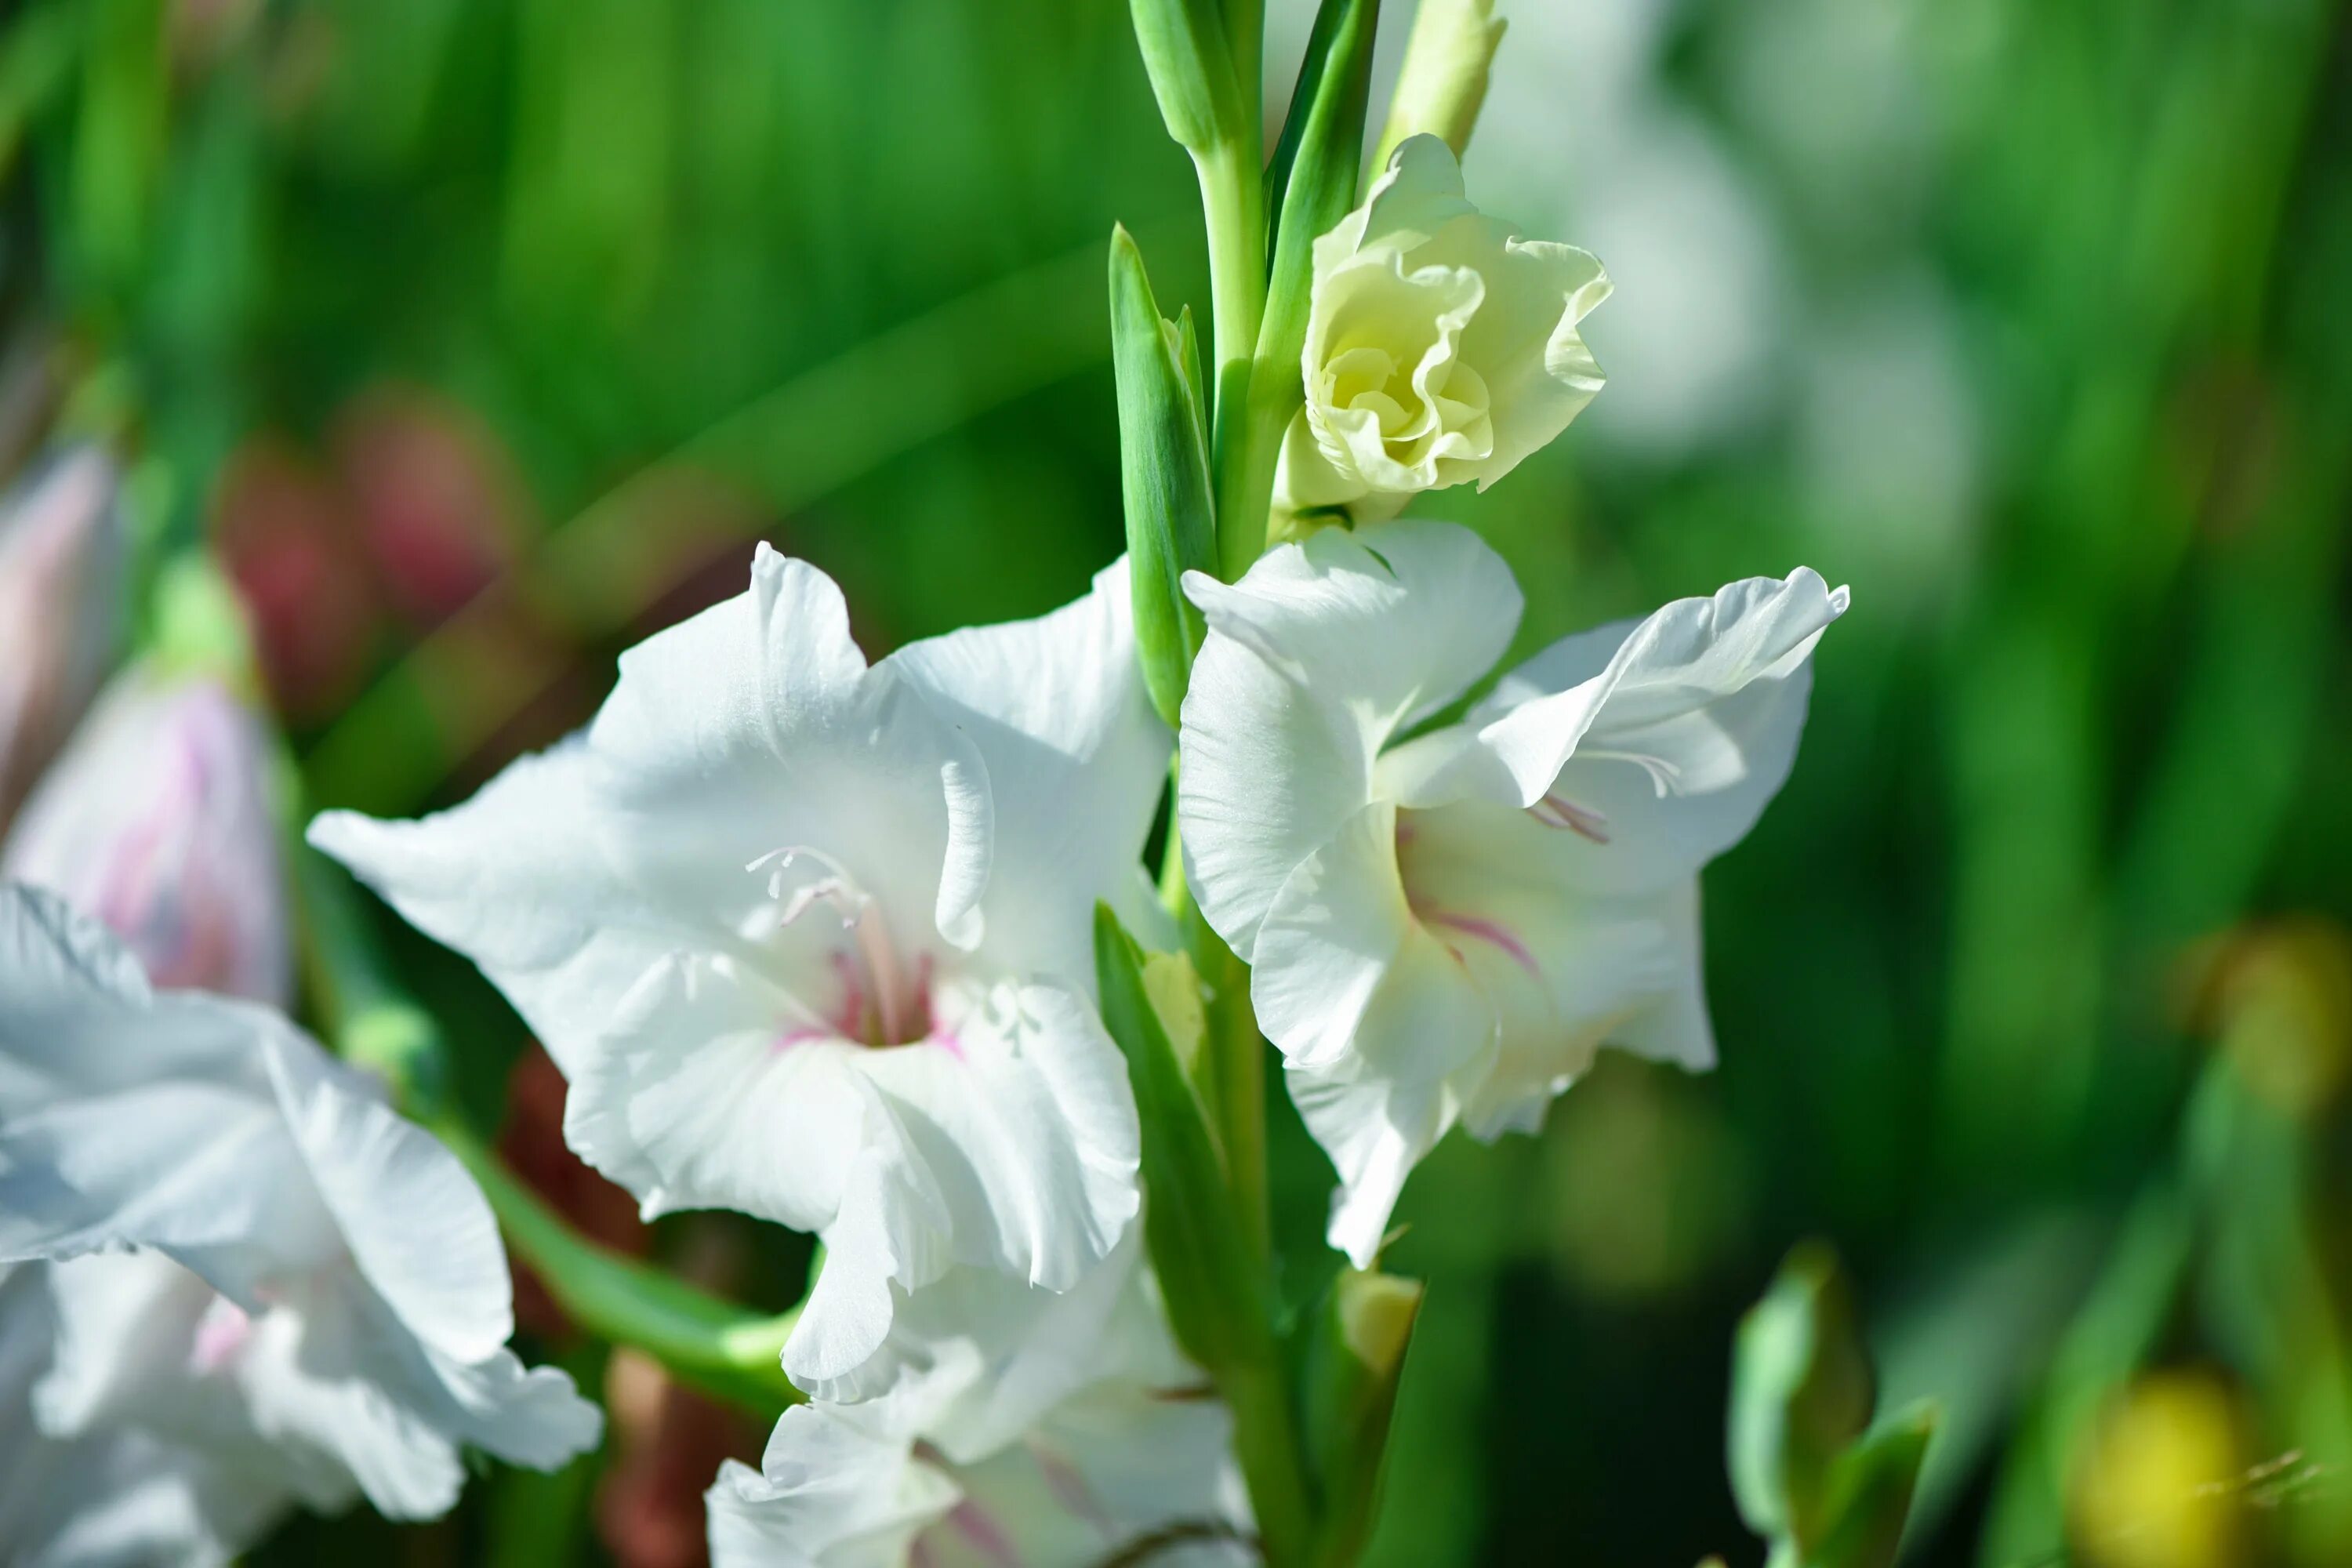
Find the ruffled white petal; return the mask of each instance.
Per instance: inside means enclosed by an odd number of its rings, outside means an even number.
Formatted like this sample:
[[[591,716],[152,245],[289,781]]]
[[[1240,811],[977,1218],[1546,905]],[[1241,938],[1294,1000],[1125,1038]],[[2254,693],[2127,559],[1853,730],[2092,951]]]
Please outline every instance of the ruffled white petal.
[[[1194,574],[1185,586],[1210,623],[1184,706],[1178,803],[1189,877],[1204,915],[1238,954],[1249,959],[1266,912],[1289,873],[1370,799],[1375,758],[1395,733],[1454,700],[1500,656],[1517,626],[1522,601],[1506,565],[1474,533],[1451,524],[1402,521],[1348,531],[1333,529],[1266,553],[1236,585],[1226,586]]]
[[[1172,740],[1152,710],[1137,665],[1125,558],[1098,574],[1089,593],[1049,615],[1025,621],[968,628],[907,646],[883,661],[922,691],[940,715],[974,744],[984,762],[993,809],[994,840],[987,893],[984,957],[1009,972],[1046,973],[1092,994],[1092,900],[1120,898],[1131,888],[1172,750]]]
[[[751,590],[648,639],[622,657],[620,679],[590,731],[600,801],[611,809],[618,855],[636,884],[739,928],[757,900],[754,879],[740,876],[711,909],[712,877],[790,845],[810,845],[835,858],[886,910],[921,913],[960,947],[977,940],[976,910],[990,876],[990,805],[985,768],[971,744],[932,713],[919,693],[891,671],[867,668],[851,636],[841,592],[821,571],[761,545],[755,555]]]
[[[684,915],[638,895],[607,857],[589,804],[592,766],[584,737],[576,738],[509,765],[464,805],[414,822],[386,822],[337,810],[314,817],[307,834],[311,844],[352,869],[421,931],[473,959],[507,997],[568,1074],[631,981],[673,950],[691,944],[697,934]]]
[[[1817,574],[1802,567],[1784,581],[1759,577],[1729,584],[1712,597],[1676,600],[1639,623],[1621,623],[1565,638],[1508,674],[1471,715],[1478,743],[1399,796],[1402,804],[1425,806],[1469,797],[1528,807],[1570,784],[1560,773],[1574,756],[1631,771],[1603,776],[1647,784],[1646,795],[1685,819],[1706,818],[1703,837],[1718,851],[1743,835],[1791,764],[1810,684],[1808,658],[1822,631],[1847,608],[1848,591],[1829,589]]]
[[[772,1436],[759,1470],[728,1460],[706,1497],[713,1568],[906,1568],[917,1536],[954,1509],[961,1492],[943,1472],[914,1457],[912,1439],[879,1435],[827,1406],[803,1406],[785,1412]]]
[[[1601,388],[1603,377],[1580,335],[1580,321],[1611,290],[1598,260],[1574,247],[1524,239],[1507,224],[1483,215],[1466,200],[1455,154],[1435,136],[1402,142],[1362,205],[1316,243],[1310,312],[1301,349],[1305,402],[1286,435],[1276,481],[1277,504],[1289,512],[1344,506],[1357,524],[1392,516],[1419,491],[1475,480],[1484,489],[1559,434]]]
[[[839,592],[820,573],[762,549],[748,591],[625,655],[619,685],[584,737],[510,770],[468,805],[414,826],[322,817],[312,837],[350,862],[417,923],[472,955],[541,1034],[572,1081],[566,1137],[590,1163],[639,1195],[648,1212],[724,1205],[817,1233],[829,1257],[786,1354],[788,1371],[812,1389],[844,1384],[885,1342],[899,1300],[958,1265],[992,1268],[1023,1284],[1064,1290],[1114,1245],[1135,1212],[1135,1128],[1122,1062],[1091,1013],[1091,907],[1097,898],[1129,902],[1170,745],[1136,676],[1123,574],[1115,567],[1079,602],[1043,619],[934,638],[868,668],[851,639]]]
[[[1362,204],[1315,244],[1318,271],[1326,270],[1349,257],[1373,250],[1399,254],[1414,250],[1458,219],[1477,216],[1477,210],[1467,199],[1460,165],[1451,148],[1439,137],[1423,135],[1405,139],[1392,153],[1388,164],[1376,177]]]
[[[354,1267],[410,1332],[437,1353],[461,1363],[499,1357],[513,1331],[510,1282],[495,1219],[481,1190],[457,1158],[425,1131],[395,1114],[363,1083],[339,1070],[290,1030],[265,1034],[268,1063],[280,1113]]]
[[[1047,1418],[976,1461],[951,1464],[906,1436],[878,1430],[856,1413],[824,1405],[796,1407],[781,1419],[758,1472],[730,1461],[707,1496],[714,1568],[1002,1568],[1011,1563],[1083,1564],[1116,1560],[1122,1552],[1149,1550],[1151,1563],[1235,1568],[1256,1559],[1245,1542],[1249,1519],[1230,1464],[1230,1418],[1215,1402],[1176,1397],[1129,1380],[1095,1384],[1060,1404]]]
[[[1003,986],[982,998],[935,1044],[855,1055],[849,1064],[877,1097],[867,1147],[886,1152],[895,1181],[883,1200],[899,1206],[886,1221],[891,1237],[924,1237],[920,1250],[897,1249],[900,1266],[889,1281],[900,1293],[929,1284],[957,1265],[988,1270],[1048,1291],[1070,1291],[1131,1226],[1139,1204],[1139,1137],[1123,1059],[1083,998],[1058,986]],[[852,1366],[821,1363],[798,1331],[784,1352],[787,1369],[803,1388],[837,1398]],[[804,1331],[810,1315],[832,1310],[823,1277],[802,1317]],[[826,1227],[829,1276],[843,1251]]]
[[[824,1391],[827,1399],[861,1402],[860,1418],[878,1429],[919,1433],[953,1462],[971,1463],[1012,1442],[1082,1386],[1117,1376],[1171,1388],[1198,1384],[1201,1376],[1179,1353],[1157,1309],[1143,1264],[1140,1227],[1131,1226],[1118,1247],[1066,1292],[1028,1286],[991,1270],[961,1267],[909,1294],[899,1307],[887,1344],[840,1387]]]
[[[830,985],[814,925],[780,952],[754,951],[753,941],[772,935],[776,905],[763,865],[792,852],[821,854],[877,908],[900,950],[919,951],[934,929],[965,946],[977,940],[990,846],[987,774],[976,751],[896,673],[867,668],[851,639],[838,591],[820,572],[761,547],[750,590],[656,636],[623,656],[620,682],[585,736],[512,766],[467,805],[415,823],[383,823],[331,812],[312,823],[311,841],[346,863],[420,928],[473,958],[506,994],[569,1074],[604,1033],[624,996],[672,952],[730,958],[818,990]]]
[[[593,1445],[602,1422],[558,1372],[524,1373],[502,1344],[509,1320],[506,1266],[480,1193],[449,1154],[383,1108],[373,1082],[332,1062],[273,1013],[199,994],[152,994],[105,953],[105,940],[39,894],[0,889],[0,1179],[8,1252],[51,1261],[46,1278],[60,1303],[55,1355],[32,1397],[42,1431],[61,1439],[131,1431],[200,1455],[248,1483],[331,1510],[361,1489],[385,1513],[417,1518],[446,1510],[463,1480],[460,1445],[549,1466]]]

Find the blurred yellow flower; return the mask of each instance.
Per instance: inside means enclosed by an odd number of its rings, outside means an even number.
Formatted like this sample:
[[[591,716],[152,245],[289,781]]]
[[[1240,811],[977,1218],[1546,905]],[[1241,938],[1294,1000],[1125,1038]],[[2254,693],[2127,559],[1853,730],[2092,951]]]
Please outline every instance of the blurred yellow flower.
[[[2192,1010],[2194,1026],[2212,1035],[2249,1088],[2275,1111],[2306,1121],[2319,1114],[2336,1099],[2352,1068],[2352,933],[2325,916],[2308,914],[2252,923],[2224,937],[2201,956],[2203,972]]]
[[[2076,1547],[2087,1568],[2231,1568],[2249,1561],[2241,1528],[2242,1504],[2238,1481],[2244,1472],[2234,1401],[2227,1385],[2212,1374],[2168,1371],[2142,1377],[2124,1392],[2078,1447],[2072,1468],[2069,1509]]]

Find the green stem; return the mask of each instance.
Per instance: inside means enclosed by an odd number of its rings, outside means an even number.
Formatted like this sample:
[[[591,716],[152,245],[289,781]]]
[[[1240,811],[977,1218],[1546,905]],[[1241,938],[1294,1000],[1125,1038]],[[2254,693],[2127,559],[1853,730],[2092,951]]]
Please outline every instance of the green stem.
[[[1291,420],[1304,402],[1302,380],[1295,352],[1286,366],[1270,354],[1244,370],[1240,378],[1243,393],[1229,411],[1222,397],[1219,405],[1215,502],[1218,528],[1220,575],[1228,582],[1238,580],[1265,550],[1272,496],[1282,444]]]
[[[1185,877],[1180,830],[1172,811],[1159,877],[1159,893],[1201,978],[1210,990],[1202,1057],[1192,1076],[1223,1157],[1226,1179],[1254,1258],[1263,1268],[1271,1262],[1271,1227],[1265,1136],[1265,1047],[1250,998],[1249,972],[1201,914]],[[1176,764],[1171,763],[1171,788],[1175,788]]]
[[[1236,487],[1236,475],[1257,465],[1243,459],[1253,441],[1249,409],[1252,398],[1253,367],[1266,303],[1266,235],[1260,133],[1195,154],[1208,243],[1213,300],[1213,442],[1220,574],[1231,581],[1263,550],[1265,500],[1249,503],[1246,487]],[[1270,491],[1273,469],[1267,466],[1265,483]]]
[[[1267,1562],[1280,1568],[1307,1564],[1315,1531],[1313,1508],[1301,1460],[1302,1448],[1288,1391],[1276,1356],[1261,1364],[1232,1368],[1220,1380],[1220,1389],[1233,1415],[1234,1454],[1244,1478]]]
[[[1211,274],[1213,348],[1219,405],[1225,404],[1229,375],[1239,371],[1244,377],[1256,343],[1266,298],[1266,237],[1263,186],[1261,138],[1250,135],[1197,152],[1193,160],[1201,189]]]
[[[443,1117],[432,1129],[479,1183],[511,1247],[531,1267],[554,1300],[575,1323],[598,1337],[650,1353],[679,1378],[765,1416],[804,1397],[785,1377],[780,1363],[781,1350],[797,1321],[798,1308],[774,1317],[754,1314],[581,1236],[561,1215],[521,1184],[472,1133],[453,1118]]]
[[[1271,1230],[1265,1137],[1265,1049],[1250,997],[1250,971],[1207,923],[1185,887],[1179,916],[1194,964],[1210,991],[1202,1080],[1208,1110],[1219,1137],[1235,1208],[1255,1257],[1264,1265],[1271,1257]]]

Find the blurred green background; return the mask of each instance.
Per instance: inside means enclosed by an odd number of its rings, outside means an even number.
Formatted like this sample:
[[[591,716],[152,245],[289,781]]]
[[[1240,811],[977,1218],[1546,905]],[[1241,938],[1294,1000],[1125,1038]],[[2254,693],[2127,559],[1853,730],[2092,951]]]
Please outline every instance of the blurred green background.
[[[1611,385],[1570,435],[1484,498],[1447,491],[1425,510],[1479,525],[1516,564],[1530,603],[1522,644],[1802,562],[1854,588],[1854,610],[1825,644],[1801,766],[1756,835],[1707,876],[1708,973],[1724,1066],[1702,1079],[1613,1059],[1559,1103],[1541,1139],[1444,1146],[1408,1187],[1391,1265],[1432,1282],[1404,1392],[1378,1564],[1755,1563],[1723,1478],[1722,1417],[1733,1324],[1796,1237],[1830,1237],[1856,1274],[1888,1396],[1945,1402],[1908,1559],[1984,1568],[2194,1568],[2352,1563],[2352,653],[2344,547],[2352,494],[2352,7],[2320,0],[1502,0],[1511,25],[1467,175],[1481,205],[1601,255],[1618,291],[1587,325]],[[842,581],[866,647],[1059,604],[1120,546],[1101,247],[1114,218],[1138,232],[1164,302],[1207,302],[1192,174],[1160,128],[1117,0],[24,0],[0,20],[0,457],[12,466],[58,432],[101,432],[128,453],[151,544],[214,541],[246,595],[312,800],[402,814],[448,802],[593,711],[620,647],[738,586],[754,537],[811,558]],[[548,1326],[549,1343],[612,1397],[615,1442],[562,1478],[493,1475],[439,1526],[298,1525],[263,1561],[691,1563],[717,1455],[757,1452],[759,1430],[690,1411]],[[557,1163],[520,1027],[469,971],[386,927],[465,1048],[467,1094],[522,1162]],[[642,1244],[750,1296],[784,1291],[806,1253],[749,1227],[672,1222]],[[1297,58],[1307,9],[1274,0],[1270,78]],[[1311,1236],[1323,1177],[1300,1161],[1285,1216]],[[1411,12],[1391,0],[1388,70]]]

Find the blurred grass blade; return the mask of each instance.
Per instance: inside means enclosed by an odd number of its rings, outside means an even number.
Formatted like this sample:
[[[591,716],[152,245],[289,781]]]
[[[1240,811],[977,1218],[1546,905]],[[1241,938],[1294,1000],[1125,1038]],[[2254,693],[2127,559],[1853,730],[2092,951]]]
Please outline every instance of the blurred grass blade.
[[[446,776],[572,666],[572,644],[614,635],[687,581],[728,542],[749,542],[768,517],[742,510],[720,526],[682,530],[671,503],[715,476],[742,486],[778,514],[803,509],[927,440],[1092,363],[1107,346],[1096,307],[1102,259],[1097,241],[990,282],[814,365],[709,427],[622,483],[541,540],[530,558],[431,634],[350,708],[304,760],[317,804],[391,816],[415,812]],[[1024,323],[1024,353],[995,353],[1008,320]]]
[[[1937,1424],[1933,1406],[1916,1406],[1842,1453],[1830,1469],[1826,1501],[1827,1528],[1820,1545],[1805,1560],[1820,1568],[1892,1568],[1901,1543],[1916,1482]]]
[[[30,122],[67,83],[79,41],[72,10],[54,0],[49,4],[27,6],[0,28],[0,179],[10,174]]]
[[[1095,925],[1096,964],[1104,1024],[1127,1059],[1140,1125],[1145,1237],[1171,1329],[1182,1350],[1213,1376],[1235,1419],[1235,1448],[1271,1563],[1303,1563],[1313,1522],[1297,1442],[1297,1426],[1272,1330],[1267,1282],[1251,1258],[1206,1117],[1150,1000],[1139,950],[1107,907],[1097,906]]]
[[[1206,631],[1202,615],[1183,596],[1183,573],[1214,570],[1214,529],[1205,417],[1193,369],[1198,349],[1188,324],[1167,322],[1160,313],[1139,250],[1123,226],[1115,229],[1110,246],[1109,283],[1114,371],[1119,419],[1122,494],[1138,652],[1153,704],[1170,728],[1176,728],[1192,663]]]
[[[169,131],[170,84],[161,0],[98,0],[83,13],[87,35],[72,171],[69,233],[81,282],[118,310],[123,307],[146,259]]]

